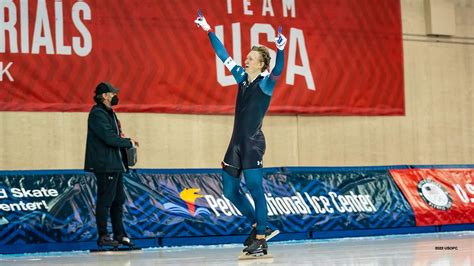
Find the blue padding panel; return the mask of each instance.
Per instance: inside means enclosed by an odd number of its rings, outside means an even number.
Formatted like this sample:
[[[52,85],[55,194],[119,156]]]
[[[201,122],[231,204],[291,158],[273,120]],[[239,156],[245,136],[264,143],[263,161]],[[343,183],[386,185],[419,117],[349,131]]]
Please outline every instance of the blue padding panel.
[[[474,232],[474,224],[457,224],[455,225],[443,225],[439,226],[441,232],[458,231],[466,231],[473,230]]]
[[[74,251],[96,249],[98,245],[94,242],[74,242],[70,243],[47,243],[41,244],[7,245],[0,245],[1,254],[17,254],[26,253],[41,252],[64,251]]]
[[[427,227],[414,227],[392,228],[378,229],[356,230],[332,231],[311,231],[311,238],[316,239],[323,239],[336,238],[351,237],[374,236],[386,235],[407,234],[429,233],[433,233],[438,232],[438,227],[434,226]]]
[[[160,238],[159,240],[160,246],[176,246],[199,245],[205,245],[228,244],[238,244],[243,243],[247,236],[248,235],[237,235],[235,236],[226,236],[192,237],[166,238]],[[296,240],[305,240],[310,238],[309,233],[281,233],[271,239],[271,242],[283,241]]]
[[[243,242],[247,236],[245,235],[239,235],[235,236],[219,236],[197,237],[190,237],[162,238],[159,240],[161,246],[175,246],[196,245],[209,245],[222,244],[239,243],[243,243]]]
[[[306,232],[304,233],[281,233],[276,236],[272,239],[271,238],[270,242],[279,241],[299,240],[303,240],[310,239],[310,232]]]

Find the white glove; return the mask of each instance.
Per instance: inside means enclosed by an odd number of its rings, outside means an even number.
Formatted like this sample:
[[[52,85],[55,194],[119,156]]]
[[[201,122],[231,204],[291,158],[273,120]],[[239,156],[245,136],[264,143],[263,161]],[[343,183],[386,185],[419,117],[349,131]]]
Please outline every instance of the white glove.
[[[200,10],[198,12],[198,16],[194,22],[196,23],[198,27],[201,27],[204,31],[208,32],[211,28],[202,14]]]
[[[281,26],[280,26],[278,30],[278,34],[276,38],[275,39],[275,43],[278,49],[280,50],[284,50],[284,48],[287,42],[287,41],[286,37],[280,32],[282,31]]]

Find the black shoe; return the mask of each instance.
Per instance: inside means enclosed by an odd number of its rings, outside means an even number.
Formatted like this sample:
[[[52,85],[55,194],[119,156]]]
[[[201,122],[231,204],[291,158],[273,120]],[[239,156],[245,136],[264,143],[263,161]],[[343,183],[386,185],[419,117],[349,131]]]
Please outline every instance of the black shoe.
[[[264,237],[263,239],[254,239],[250,245],[245,249],[244,248],[244,252],[249,255],[267,255],[268,249],[267,241],[266,241]]]
[[[243,244],[244,246],[248,246],[253,242],[256,237],[256,228],[254,227],[252,227],[252,230],[250,234],[244,242]],[[266,237],[272,234],[273,231],[268,227],[266,227],[265,234]]]
[[[128,237],[122,236],[123,237],[119,237],[115,238],[114,236],[114,238],[119,244],[130,247],[134,247],[135,245]]]
[[[103,246],[111,246],[116,247],[120,245],[117,241],[110,238],[109,236],[105,235],[103,236],[102,236],[97,240],[97,244],[99,247],[99,248]]]

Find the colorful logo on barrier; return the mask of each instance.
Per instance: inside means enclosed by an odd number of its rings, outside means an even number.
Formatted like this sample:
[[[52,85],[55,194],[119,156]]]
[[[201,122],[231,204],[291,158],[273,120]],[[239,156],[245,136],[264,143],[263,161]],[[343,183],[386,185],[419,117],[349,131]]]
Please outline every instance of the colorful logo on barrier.
[[[428,178],[429,179],[424,179],[419,182],[417,186],[418,188],[418,192],[421,197],[427,204],[433,208],[445,211],[451,208],[452,204],[452,200],[449,194],[445,188],[440,184],[433,180]]]
[[[195,214],[195,210],[196,206],[195,203],[196,199],[203,197],[203,195],[197,194],[200,190],[199,188],[185,188],[184,190],[180,192],[180,198],[184,201],[186,202],[188,209],[191,215],[194,216]]]
[[[167,202],[163,204],[164,209],[173,213],[173,215],[188,217],[190,216],[193,217],[200,215],[209,216],[211,212],[206,208],[197,208],[195,203],[198,198],[205,197],[197,193],[201,190],[198,188],[185,188],[179,193],[179,197],[172,197],[170,198],[178,200],[179,202]],[[186,203],[186,207],[183,206],[183,202]],[[179,201],[179,199],[183,200]]]

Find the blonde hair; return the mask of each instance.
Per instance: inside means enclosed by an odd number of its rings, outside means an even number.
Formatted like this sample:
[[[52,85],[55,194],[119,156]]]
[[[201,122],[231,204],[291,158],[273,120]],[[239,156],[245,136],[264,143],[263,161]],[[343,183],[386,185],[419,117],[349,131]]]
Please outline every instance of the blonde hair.
[[[271,58],[267,47],[263,46],[253,46],[251,50],[251,51],[255,51],[259,53],[261,58],[261,62],[265,63],[261,70],[262,72],[268,69],[270,65],[270,62]]]

